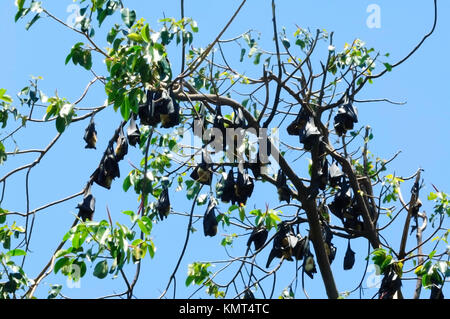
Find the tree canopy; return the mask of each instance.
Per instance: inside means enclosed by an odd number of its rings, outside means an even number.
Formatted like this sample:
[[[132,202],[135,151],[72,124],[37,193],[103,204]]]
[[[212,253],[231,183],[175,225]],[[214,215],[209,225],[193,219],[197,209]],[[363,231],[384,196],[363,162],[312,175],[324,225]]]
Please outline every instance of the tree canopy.
[[[1,183],[0,216],[0,259],[0,298],[71,298],[67,282],[76,285],[85,279],[96,282],[121,281],[120,289],[100,298],[173,298],[182,297],[239,298],[302,298],[314,284],[323,286],[325,298],[443,298],[446,279],[450,276],[448,246],[450,199],[445,190],[433,185],[434,191],[427,194],[423,189],[426,178],[422,166],[402,177],[394,173],[397,153],[385,159],[371,151],[371,144],[376,138],[376,129],[360,120],[361,105],[384,102],[399,104],[387,98],[367,99],[360,95],[375,82],[394,72],[427,43],[437,27],[437,0],[431,1],[435,16],[431,26],[404,57],[394,62],[388,52],[379,52],[359,38],[336,44],[333,32],[284,25],[275,0],[271,0],[271,34],[261,34],[245,26],[230,39],[225,35],[248,2],[241,0],[219,33],[203,46],[202,26],[186,15],[184,1],[180,0],[180,18],[165,17],[151,22],[124,0],[74,0],[80,9],[72,23],[52,12],[45,1],[16,0],[15,20],[32,33],[37,24],[51,24],[55,31],[66,30],[77,36],[57,66],[62,81],[71,81],[71,70],[91,77],[76,98],[66,97],[58,89],[44,90],[43,78],[35,75],[14,99],[5,82],[0,90],[0,121],[2,125],[0,144]],[[137,288],[153,286],[152,277],[160,277],[157,260],[168,274],[163,287],[153,287],[159,294],[136,294]],[[362,294],[372,266],[379,279],[375,297]],[[353,290],[344,290],[336,284],[336,278],[351,271]],[[38,239],[60,231],[59,241]],[[268,38],[272,46],[264,47],[262,38]],[[47,214],[47,223],[38,222],[41,215]],[[47,165],[49,156],[57,156]],[[163,256],[172,256],[170,264]]]

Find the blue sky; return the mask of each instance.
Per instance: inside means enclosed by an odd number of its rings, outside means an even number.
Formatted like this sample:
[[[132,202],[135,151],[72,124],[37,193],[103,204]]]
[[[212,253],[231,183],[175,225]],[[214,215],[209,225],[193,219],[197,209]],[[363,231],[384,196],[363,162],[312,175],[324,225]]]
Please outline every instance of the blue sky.
[[[448,39],[450,4],[446,1],[439,1],[439,20],[435,33],[411,59],[364,90],[359,98],[385,98],[408,103],[402,106],[381,103],[359,104],[359,125],[371,125],[375,138],[371,144],[371,151],[379,157],[389,158],[401,149],[401,154],[390,168],[399,176],[410,176],[420,167],[424,168],[425,187],[422,191],[422,198],[432,190],[431,183],[444,191],[450,192],[448,161],[450,154],[448,145],[450,109],[447,94],[449,84],[446,72],[447,53],[450,48]],[[334,44],[339,51],[345,43],[359,38],[383,53],[390,52],[389,62],[393,63],[404,57],[429,30],[433,19],[432,1],[365,1],[357,0],[341,2],[330,0],[308,1],[283,0],[277,2],[278,24],[286,27],[287,35],[292,35],[297,26],[334,31]],[[47,18],[39,20],[27,33],[23,21],[14,24],[15,8],[12,1],[2,4],[0,15],[2,76],[0,86],[13,95],[27,85],[31,75],[44,77],[40,88],[50,96],[56,91],[73,102],[78,98],[92,77],[90,73],[70,64],[64,66],[64,61],[73,44],[84,39]],[[74,123],[62,137],[58,144],[31,173],[31,208],[36,207],[79,191],[95,168],[107,141],[120,121],[119,116],[109,109],[96,119],[99,136],[97,151],[85,151],[82,137],[86,123]],[[141,282],[136,291],[138,297],[156,298],[164,288],[184,242],[186,219],[170,215],[170,218],[154,228],[154,240],[158,248],[155,259],[144,261]],[[39,213],[36,219],[34,239],[25,268],[33,278],[50,257],[53,250],[72,223],[76,204],[81,200],[77,199]],[[186,0],[185,14],[198,22],[200,31],[193,42],[196,47],[205,46],[216,37],[240,2],[235,0],[218,1]],[[260,47],[273,51],[271,16],[271,1],[249,0],[223,38],[231,38],[250,29],[261,32]],[[207,238],[199,231],[193,235],[186,255],[178,272],[179,298],[188,296],[195,290],[183,288],[188,263],[198,260],[221,259],[227,256],[219,244],[221,237]],[[119,211],[138,209],[134,194],[121,192],[121,182],[131,168],[124,160],[121,164],[122,178],[115,181],[111,192],[95,187],[97,201],[96,218],[106,218],[106,204],[110,208],[114,220],[126,222]],[[179,18],[179,1],[169,0],[163,2],[129,0],[124,3],[156,28],[158,18],[173,16]],[[89,275],[81,281],[81,289],[71,289],[65,286],[62,292],[71,297],[95,297],[123,290],[122,278],[99,280]],[[31,123],[16,138],[21,149],[46,146],[56,133],[53,124],[39,126]],[[337,241],[338,253],[332,268],[338,273],[336,281],[340,291],[352,290],[355,284],[353,279],[361,275],[365,261],[361,257],[351,272],[341,272],[342,261],[345,251],[345,241]],[[5,209],[25,211],[24,175],[20,174],[8,182]],[[256,194],[251,203],[263,209],[262,201],[276,206],[276,193],[266,185],[258,185]],[[46,0],[43,5],[63,20],[69,17],[68,7],[73,1]],[[82,106],[89,107],[102,105],[107,96],[99,84],[93,87]],[[294,271],[294,263],[285,263],[276,288],[275,297],[291,281]],[[369,14],[366,7],[376,3],[381,9],[381,28],[369,28],[366,23]],[[306,287],[310,297],[324,297],[324,290],[318,273],[314,281],[307,279]],[[34,159],[34,155],[11,156],[5,166],[0,168],[1,176],[12,168]],[[37,296],[46,297],[48,284],[66,282],[61,274],[48,276],[39,289]],[[352,244],[359,257],[365,256],[367,248],[365,243],[355,240]],[[105,34],[110,24],[106,22],[104,28],[97,31],[97,42],[106,47]],[[178,193],[172,200],[180,204],[180,211],[191,205]],[[175,70],[179,70],[178,48],[170,58]],[[132,149],[127,158],[136,163],[140,159],[138,150]],[[235,255],[243,254],[244,239],[235,243]],[[396,244],[399,231],[393,229],[392,240]],[[197,215],[203,214],[206,208],[202,206],[195,211]],[[365,296],[370,297],[377,291],[370,288]],[[296,295],[303,299],[303,294],[299,288]],[[431,213],[432,205],[426,205],[427,212]],[[97,60],[98,69],[102,71],[101,61]],[[307,165],[306,159],[295,165]],[[402,192],[409,193],[409,184]],[[197,228],[201,231],[201,223],[196,223]],[[133,275],[133,268],[126,273]],[[262,72],[253,68],[251,72]],[[448,285],[445,294],[450,293]]]

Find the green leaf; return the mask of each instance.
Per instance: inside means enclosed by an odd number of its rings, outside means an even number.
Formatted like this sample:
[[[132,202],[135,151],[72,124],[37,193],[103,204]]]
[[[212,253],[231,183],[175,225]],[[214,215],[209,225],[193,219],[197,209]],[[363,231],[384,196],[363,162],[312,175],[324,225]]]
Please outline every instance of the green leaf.
[[[8,252],[7,251],[7,255],[11,257],[18,256],[22,256],[26,255],[26,252],[23,250],[19,249],[16,249],[12,250]]]
[[[289,39],[285,37],[285,38],[282,39],[282,42],[286,49],[289,49],[290,48],[290,44]]]
[[[246,51],[246,49],[244,48],[241,49],[240,62],[244,62],[243,61]]]
[[[135,42],[141,43],[145,41],[144,40],[142,36],[140,34],[136,33],[131,33],[126,36],[131,40]]]
[[[30,28],[40,17],[39,13],[37,14],[36,14],[30,22],[26,24],[25,29],[27,30],[31,29]]]
[[[125,8],[121,10],[121,13],[122,19],[127,27],[130,28],[131,28],[134,23],[136,19],[136,12],[127,8]]]
[[[56,120],[56,128],[58,132],[59,133],[63,133],[65,131],[66,123],[65,119],[61,117],[58,117]]]
[[[108,273],[108,264],[106,260],[104,260],[98,263],[97,264],[94,269],[94,276],[100,279],[102,279],[106,277]]]
[[[389,73],[390,72],[392,71],[392,65],[391,65],[388,63],[384,63],[384,65]]]
[[[59,259],[55,264],[54,269],[54,273],[57,274],[60,269],[70,263],[70,259],[66,257]]]
[[[148,43],[152,42],[150,41],[150,37],[149,24],[147,24],[142,28],[141,33],[141,35],[144,41]]]

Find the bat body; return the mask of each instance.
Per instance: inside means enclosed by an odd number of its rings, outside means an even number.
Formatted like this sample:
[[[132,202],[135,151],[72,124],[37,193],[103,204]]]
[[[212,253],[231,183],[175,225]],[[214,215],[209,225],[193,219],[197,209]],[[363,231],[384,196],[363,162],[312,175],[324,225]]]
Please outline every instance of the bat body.
[[[338,110],[338,112],[334,119],[334,127],[336,131],[337,135],[341,136],[345,134],[349,130],[353,129],[354,124],[358,122],[358,115],[357,110],[348,99]]]
[[[336,192],[335,197],[333,201],[329,206],[331,212],[336,216],[341,219],[345,218],[344,217],[344,213],[352,202],[351,192],[349,183],[347,181],[343,181],[340,185],[340,188],[338,192]]]
[[[314,122],[314,118],[310,117],[307,122],[305,126],[300,132],[299,137],[300,135],[300,144],[301,142],[304,146],[304,150],[310,151],[312,148],[314,144],[318,143],[320,135],[320,133]]]
[[[349,270],[353,268],[355,261],[355,253],[351,248],[350,244],[350,240],[349,240],[347,249],[345,255],[343,265],[343,269],[345,270]]]
[[[123,131],[120,131],[116,144],[115,154],[117,161],[119,161],[123,160],[125,156],[128,152],[128,143],[123,133]]]
[[[382,280],[381,285],[378,292],[379,298],[380,299],[393,299],[395,294],[401,287],[402,286],[401,279],[398,275],[392,265],[388,267],[388,268],[385,272],[384,276]]]
[[[180,119],[179,115],[180,111],[180,107],[177,101],[173,97],[168,95],[167,91],[163,91],[161,100],[160,105],[154,106],[159,108],[161,124],[162,128],[172,128],[180,123]]]
[[[248,240],[247,245],[249,248],[253,242],[254,246],[255,251],[257,251],[261,248],[262,248],[266,241],[268,236],[268,232],[266,227],[262,226],[254,229],[251,234]]]
[[[117,160],[115,156],[114,151],[109,146],[101,162],[96,170],[91,177],[98,185],[108,189],[112,188],[111,187],[112,180],[116,178],[116,177],[120,177],[120,172]]]
[[[276,182],[277,191],[279,198],[280,201],[285,201],[290,204],[291,194],[290,190],[287,185],[287,181],[286,176],[282,170],[280,169],[278,172]]]
[[[305,273],[312,279],[314,278],[314,274],[318,272],[317,271],[315,266],[314,255],[309,251],[309,247],[306,254],[305,254],[303,266]]]
[[[301,131],[304,129],[309,118],[308,114],[307,113],[302,107],[298,115],[295,120],[291,123],[289,125],[287,128],[288,135],[299,136]]]
[[[207,209],[204,215],[203,223],[204,235],[207,236],[214,237],[217,233],[218,228],[218,223],[217,221],[215,212],[216,206],[212,201],[210,201]]]
[[[266,265],[267,269],[270,265],[271,261],[275,258],[281,258],[283,257],[288,260],[292,262],[293,251],[296,246],[298,242],[298,237],[293,234],[291,227],[284,222],[283,222],[278,225],[278,230],[274,237],[273,242],[273,247],[270,253]]]
[[[96,149],[97,136],[97,132],[95,128],[94,118],[92,117],[90,122],[86,129],[85,130],[84,138],[83,138],[86,143],[85,149]]]
[[[208,166],[208,163],[204,160],[207,156],[206,152],[207,151],[203,150],[202,155],[202,161],[194,170],[191,174],[190,177],[194,180],[204,185],[211,185],[212,179],[212,172]]]
[[[234,200],[235,195],[234,197],[235,182],[234,178],[233,171],[234,170],[230,169],[229,173],[228,173],[223,186],[221,198],[221,201],[225,203],[229,203],[230,201]]]
[[[143,125],[155,126],[160,122],[160,118],[159,111],[156,107],[154,100],[162,97],[161,95],[150,90],[148,90],[146,95],[146,99],[145,103],[139,106],[138,113],[140,119],[140,123]]]
[[[78,218],[79,216],[83,221],[84,223],[87,219],[88,220],[92,221],[95,210],[95,202],[96,202],[95,198],[92,194],[91,192],[91,188],[90,185],[84,195],[83,201],[76,206],[79,210]]]
[[[162,221],[165,217],[166,219],[170,213],[170,209],[171,207],[169,195],[167,187],[164,187],[159,197],[155,207],[157,212],[158,212],[160,218]]]
[[[238,173],[236,181],[234,187],[234,199],[238,204],[238,205],[242,206],[246,204],[248,198],[252,195],[254,187],[253,179],[247,174],[249,173],[243,173],[239,170]]]
[[[246,289],[244,294],[243,299],[255,299],[255,297],[251,290],[249,288],[247,289]]]
[[[330,186],[334,188],[338,186],[342,181],[342,179],[345,176],[341,169],[338,166],[336,162],[333,162],[331,166],[329,168],[329,180]]]
[[[140,143],[140,132],[138,127],[135,121],[134,116],[132,116],[130,122],[130,123],[127,129],[127,135],[128,143],[133,146],[135,146]]]

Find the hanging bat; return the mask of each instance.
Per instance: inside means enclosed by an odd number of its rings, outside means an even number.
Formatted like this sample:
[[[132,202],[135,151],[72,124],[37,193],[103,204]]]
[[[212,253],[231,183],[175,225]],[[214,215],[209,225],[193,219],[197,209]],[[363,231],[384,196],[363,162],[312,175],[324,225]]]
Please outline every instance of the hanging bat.
[[[197,166],[191,174],[190,177],[194,180],[204,185],[211,185],[212,179],[212,172],[207,163],[205,160],[205,150],[203,150],[202,157],[202,162]]]
[[[234,193],[235,186],[235,182],[233,173],[233,169],[230,169],[230,170],[224,182],[221,198],[221,201],[225,203],[229,203],[229,202],[234,200],[234,196],[235,192]]]
[[[292,261],[293,250],[296,246],[298,242],[298,237],[293,234],[291,227],[284,222],[283,222],[278,225],[278,230],[274,237],[273,242],[273,247],[270,253],[266,265],[267,269],[270,265],[271,261],[275,258],[280,258],[284,257],[287,260]]]
[[[329,169],[329,182],[331,187],[335,188],[342,182],[342,178],[345,176],[341,169],[338,166],[336,162],[333,162]]]
[[[319,167],[317,179],[318,179],[318,188],[324,191],[328,182],[329,177],[328,172],[328,162],[326,158],[324,156],[320,161],[320,165]]]
[[[287,184],[287,181],[286,176],[282,170],[280,169],[278,172],[276,182],[277,192],[279,197],[280,203],[281,201],[285,201],[290,204],[291,194],[290,190]]]
[[[393,299],[393,298],[397,291],[401,288],[402,284],[401,279],[396,272],[394,268],[391,264],[386,271],[382,280],[381,285],[378,292],[379,298],[380,299]]]
[[[334,127],[338,136],[342,136],[349,130],[353,129],[354,123],[358,123],[358,115],[357,110],[349,100],[350,99],[346,98],[346,102],[338,109],[338,113],[334,118]]]
[[[349,270],[353,268],[355,261],[355,253],[351,248],[350,243],[350,239],[348,242],[348,246],[344,257],[343,268],[345,270]]]
[[[314,122],[314,118],[310,116],[305,126],[300,132],[300,143],[304,144],[304,149],[308,151],[312,149],[313,145],[318,143],[320,135],[320,133]]]
[[[146,99],[145,103],[139,106],[138,114],[139,116],[141,125],[143,125],[156,126],[160,121],[160,116],[158,111],[156,107],[155,106],[154,100],[159,98],[162,96],[161,95],[150,90],[148,90],[146,95]]]
[[[304,257],[303,268],[306,274],[312,279],[314,278],[314,274],[318,272],[317,271],[315,265],[314,256],[310,251],[309,247],[308,246]]]
[[[140,143],[140,132],[135,120],[134,116],[132,116],[130,122],[130,123],[127,129],[127,135],[128,143],[133,146],[135,146]]]
[[[341,219],[345,218],[344,217],[344,213],[348,206],[351,204],[352,200],[350,186],[348,182],[344,180],[340,184],[340,188],[338,192],[336,192],[334,200],[329,206],[331,212],[336,216]]]
[[[247,245],[249,248],[253,242],[254,246],[255,251],[257,251],[261,248],[262,248],[266,241],[268,236],[268,231],[266,227],[265,226],[255,227],[251,234],[248,240]]]
[[[238,204],[238,205],[242,206],[246,205],[247,199],[252,195],[254,187],[253,179],[249,176],[247,172],[242,173],[240,169],[239,168],[237,178],[235,183],[235,187],[234,191],[235,195],[235,200]]]
[[[162,111],[160,113],[161,126],[164,128],[171,128],[179,124],[180,122],[180,107],[178,103],[173,96],[173,95],[166,97],[164,94],[168,95],[167,91],[163,91],[163,97],[164,102],[163,107],[161,107]]]
[[[97,132],[95,128],[94,117],[95,116],[92,116],[89,124],[85,130],[84,138],[83,138],[86,143],[85,149],[96,149],[97,136]]]
[[[203,223],[204,235],[207,236],[214,237],[217,233],[218,222],[217,221],[215,212],[216,206],[212,200],[209,201],[208,207],[204,215]]]
[[[167,218],[170,213],[171,206],[169,196],[168,187],[163,187],[162,191],[155,206],[157,212],[158,212],[160,220],[162,220],[165,218]]]
[[[298,136],[300,135],[300,131],[304,128],[309,118],[309,117],[306,111],[305,111],[303,107],[302,106],[299,113],[294,121],[287,127],[287,131],[289,135]]]
[[[91,177],[98,185],[103,187],[109,189],[111,188],[112,180],[116,178],[116,177],[120,177],[120,172],[118,164],[112,147],[108,147],[105,154],[103,159],[98,167]]]
[[[336,255],[337,248],[336,248],[332,242],[333,234],[328,224],[324,223],[323,223],[321,228],[322,230],[322,238],[324,242],[325,250],[329,260],[330,265],[331,265]]]
[[[307,247],[309,246],[309,240],[308,236],[306,236],[302,238],[300,234],[297,234],[297,239],[298,237],[297,243],[293,250],[293,254],[297,261],[298,260],[302,260],[304,257],[307,251]]]
[[[251,290],[248,287],[245,291],[243,298],[244,299],[255,299],[255,297]]]
[[[83,201],[82,202],[78,204],[76,208],[80,210],[79,211],[78,217],[82,219],[84,223],[87,219],[88,220],[92,221],[95,210],[95,203],[96,201],[94,196],[92,195],[91,190],[91,186],[90,184],[84,195]]]
[[[434,300],[445,299],[442,291],[442,287],[440,287],[435,283],[433,283],[431,288],[430,299]]]
[[[117,139],[116,144],[115,154],[117,161],[119,161],[123,160],[125,156],[128,152],[128,144],[127,140],[124,135],[123,130],[121,130]]]
[[[219,104],[215,110],[215,116],[213,122],[213,128],[221,132],[222,135],[220,140],[216,142],[224,145],[225,148],[226,144],[225,142],[224,144],[224,139],[226,135],[226,130],[225,125],[224,118],[221,112],[221,108]],[[215,136],[212,140],[213,141],[217,139],[219,137]]]

